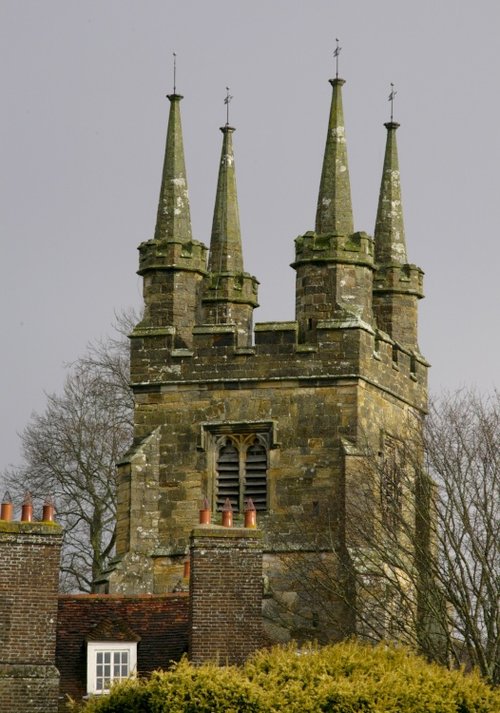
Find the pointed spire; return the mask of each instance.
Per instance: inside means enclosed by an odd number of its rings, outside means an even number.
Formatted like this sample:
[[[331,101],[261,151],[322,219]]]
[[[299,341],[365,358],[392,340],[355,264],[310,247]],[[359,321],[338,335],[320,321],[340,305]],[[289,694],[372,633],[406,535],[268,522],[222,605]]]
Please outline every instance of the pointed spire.
[[[209,262],[209,271],[213,273],[243,273],[243,263],[237,192],[233,150],[232,143],[232,133],[236,130],[227,124],[220,129],[223,134],[223,139],[211,238]]]
[[[317,234],[334,233],[341,235],[350,235],[353,231],[353,221],[351,197],[343,114],[341,89],[346,80],[337,77],[329,81],[333,88],[331,108],[318,200],[316,218],[316,230]]]
[[[191,220],[184,155],[180,110],[180,102],[183,97],[175,93],[168,95],[170,107],[165,154],[156,225],[154,239],[159,240],[176,241],[184,243],[192,241]]]
[[[407,264],[407,256],[401,197],[400,178],[396,137],[396,131],[399,126],[397,122],[391,121],[384,124],[387,129],[387,139],[375,231],[375,261],[380,264]]]

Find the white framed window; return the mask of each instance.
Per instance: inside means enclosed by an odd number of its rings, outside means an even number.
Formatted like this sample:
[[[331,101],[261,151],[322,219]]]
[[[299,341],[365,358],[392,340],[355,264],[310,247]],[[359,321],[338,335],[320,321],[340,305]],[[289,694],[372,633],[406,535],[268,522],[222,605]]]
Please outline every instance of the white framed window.
[[[137,642],[87,642],[87,694],[99,694],[108,693],[112,684],[135,675],[137,664]]]

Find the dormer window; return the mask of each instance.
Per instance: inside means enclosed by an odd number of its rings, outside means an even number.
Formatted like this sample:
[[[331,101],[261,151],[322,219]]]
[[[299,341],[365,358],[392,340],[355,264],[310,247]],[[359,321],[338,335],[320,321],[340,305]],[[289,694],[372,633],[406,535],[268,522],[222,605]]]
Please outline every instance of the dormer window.
[[[87,647],[87,694],[98,694],[109,693],[112,684],[123,680],[135,674],[137,665],[137,642],[88,642]]]
[[[87,636],[87,694],[92,695],[107,694],[113,684],[135,675],[137,670],[137,644],[140,639],[128,626],[126,622],[104,619],[91,630]]]

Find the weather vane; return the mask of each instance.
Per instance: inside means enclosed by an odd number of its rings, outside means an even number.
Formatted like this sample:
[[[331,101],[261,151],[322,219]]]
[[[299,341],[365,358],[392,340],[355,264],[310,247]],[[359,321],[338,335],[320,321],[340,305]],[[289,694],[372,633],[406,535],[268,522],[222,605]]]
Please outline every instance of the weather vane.
[[[388,100],[391,104],[391,116],[390,120],[392,124],[393,118],[394,100],[396,93],[397,95],[397,90],[394,89],[394,85],[395,84],[391,83],[391,91],[389,95]]]
[[[176,93],[176,56],[177,58],[176,52],[173,52],[173,90],[174,96]]]
[[[342,49],[339,45],[339,40],[340,39],[336,38],[336,47],[333,53],[333,55],[336,61],[336,77],[338,80],[339,74],[339,56]]]
[[[230,88],[226,86],[226,96],[224,100],[224,104],[226,105],[226,126],[229,126],[229,105],[233,97],[229,92],[230,92]]]

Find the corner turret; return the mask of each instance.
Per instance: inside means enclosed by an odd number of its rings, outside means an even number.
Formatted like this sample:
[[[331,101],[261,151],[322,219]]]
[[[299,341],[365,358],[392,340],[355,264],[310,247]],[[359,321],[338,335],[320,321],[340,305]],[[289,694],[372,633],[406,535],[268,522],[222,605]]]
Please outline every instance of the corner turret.
[[[223,134],[223,139],[212,228],[208,268],[209,273],[206,279],[202,300],[204,323],[212,325],[234,325],[236,329],[236,345],[244,347],[250,345],[252,340],[252,329],[253,309],[258,306],[257,297],[258,280],[244,271],[237,193],[232,136],[235,129],[227,124],[220,129]]]
[[[175,93],[168,96],[170,107],[166,145],[154,239],[142,243],[139,247],[140,258],[138,274],[144,277],[143,291],[145,304],[144,317],[131,336],[144,336],[167,337],[170,345],[179,348],[189,348],[192,343],[192,330],[198,319],[201,282],[206,273],[206,246],[192,238],[191,222],[180,113],[181,95]]]
[[[417,300],[423,297],[423,271],[415,265],[408,263],[401,196],[400,179],[396,134],[399,124],[391,120],[385,124],[387,131],[387,137],[375,231],[375,251],[376,271],[374,279],[373,302],[374,314],[379,328],[388,334],[395,342],[418,351],[417,334]]]
[[[372,307],[373,241],[365,232],[353,233],[353,218],[342,102],[342,87],[346,82],[338,77],[329,80],[333,89],[324,157],[317,206],[315,230],[298,237],[295,242],[296,254],[295,261],[292,265],[297,272],[296,283],[296,317],[299,327],[299,338],[301,342],[315,341],[317,328],[326,322],[339,327],[356,324],[371,330]]]

